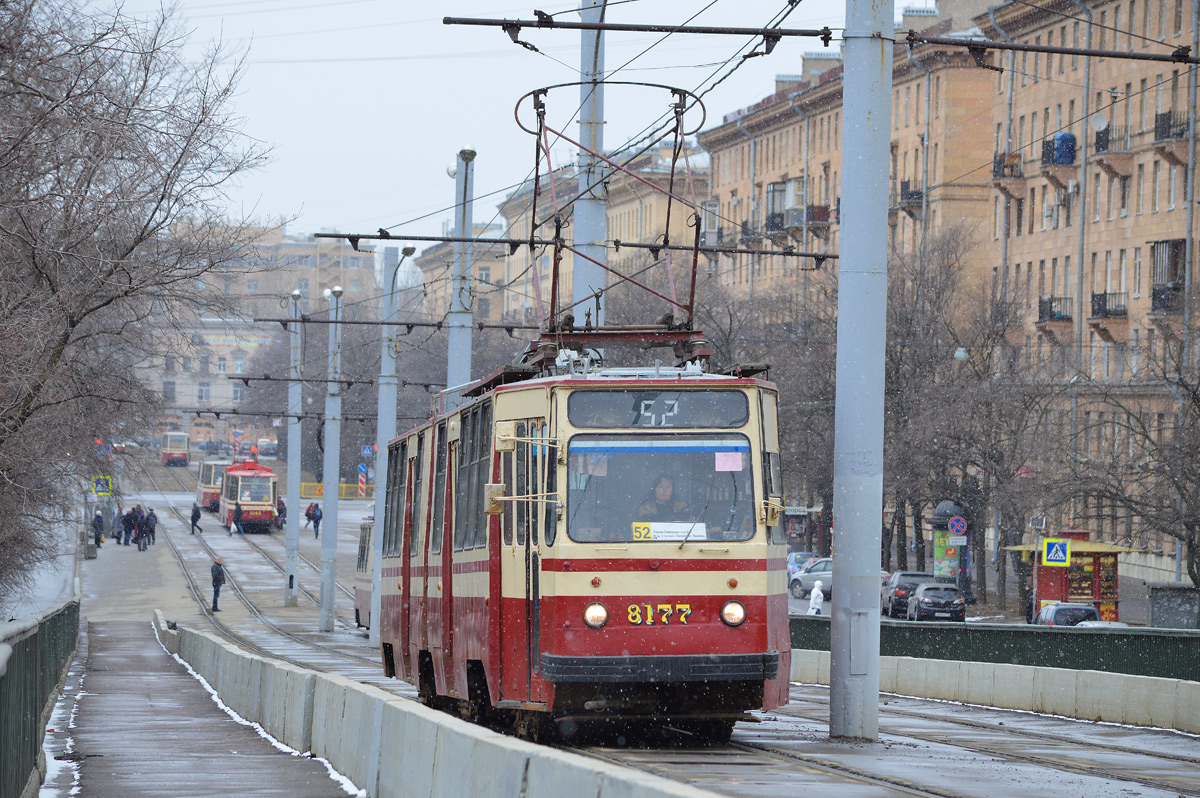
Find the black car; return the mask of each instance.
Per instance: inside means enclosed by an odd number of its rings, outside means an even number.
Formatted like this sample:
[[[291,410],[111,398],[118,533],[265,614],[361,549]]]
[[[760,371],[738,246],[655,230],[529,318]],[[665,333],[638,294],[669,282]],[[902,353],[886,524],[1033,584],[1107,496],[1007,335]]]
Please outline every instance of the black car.
[[[902,617],[906,616],[910,597],[920,584],[935,581],[931,574],[919,572],[895,571],[890,574],[884,583],[881,590],[881,614],[891,617]]]
[[[948,584],[927,582],[919,585],[909,601],[907,611],[907,620],[930,620],[965,621],[965,601],[956,586]]]

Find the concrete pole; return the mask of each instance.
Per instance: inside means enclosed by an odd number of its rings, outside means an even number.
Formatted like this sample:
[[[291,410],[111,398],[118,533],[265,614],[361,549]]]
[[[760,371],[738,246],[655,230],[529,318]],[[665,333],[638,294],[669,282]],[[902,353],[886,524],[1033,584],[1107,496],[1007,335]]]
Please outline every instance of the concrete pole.
[[[325,294],[330,303],[331,317],[329,340],[328,375],[325,420],[323,471],[323,518],[321,522],[327,535],[321,542],[321,579],[319,631],[333,632],[335,622],[336,572],[340,455],[340,431],[342,411],[341,361],[341,299],[343,292],[342,286],[335,286]]]
[[[580,85],[580,142],[594,153],[604,152],[603,136],[604,114],[603,100],[604,58],[604,32],[584,30],[581,37]],[[574,203],[574,238],[581,253],[607,265],[606,239],[607,231],[605,186],[597,185]],[[572,285],[574,302],[580,302],[593,296],[595,291],[606,286],[606,274],[604,269],[582,257],[575,257],[573,261]],[[596,183],[601,177],[602,161],[582,149],[579,153],[579,181],[581,190]],[[602,22],[605,0],[586,0],[582,3],[581,17],[584,22]],[[594,323],[603,325],[605,300],[601,297]]]
[[[472,314],[470,297],[471,289],[469,277],[471,269],[472,247],[469,243],[455,242],[451,294],[448,318],[447,388],[465,385],[471,381]],[[462,238],[472,237],[473,161],[477,153],[469,147],[459,151],[457,167],[455,171],[456,191],[455,220],[456,236]]]
[[[285,589],[284,606],[297,606],[299,589],[298,581],[300,496],[301,468],[301,422],[299,417],[302,412],[302,385],[300,381],[302,371],[301,354],[300,310],[301,292],[296,290],[291,293],[291,316],[293,320],[289,328],[290,350],[290,379],[288,390],[287,455],[287,515],[285,521]]]
[[[843,160],[842,229],[839,264],[835,412],[834,511],[837,591],[832,600],[830,736],[836,738],[877,739],[879,672],[879,554],[881,545],[885,327],[887,282],[887,218],[894,5],[893,1],[847,0],[844,60],[842,151],[849,156]]]
[[[385,250],[385,285],[382,336],[381,368],[378,383],[378,411],[375,468],[374,522],[372,538],[372,585],[369,634],[370,646],[380,646],[380,629],[382,582],[383,537],[385,509],[388,443],[396,435],[397,393],[398,388],[393,324],[396,316],[395,284],[400,264],[416,251],[412,246],[403,248],[402,255],[397,261],[394,247]]]

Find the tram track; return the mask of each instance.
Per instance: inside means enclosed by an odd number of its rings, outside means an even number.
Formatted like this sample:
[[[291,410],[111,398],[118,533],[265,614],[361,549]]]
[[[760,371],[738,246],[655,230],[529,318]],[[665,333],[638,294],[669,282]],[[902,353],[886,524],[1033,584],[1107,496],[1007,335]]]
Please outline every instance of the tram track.
[[[1060,731],[1054,733],[1025,729],[999,721],[992,723],[938,713],[918,711],[889,705],[880,707],[881,732],[897,737],[962,748],[1005,760],[1021,762],[1050,770],[1071,772],[1077,775],[1115,779],[1181,795],[1200,795],[1200,757],[1150,750],[1145,748],[1089,740],[1065,739]],[[801,704],[795,698],[786,706],[772,710],[773,714],[823,724],[828,722],[829,698],[806,693]],[[1122,756],[1135,757],[1142,761],[1137,770],[1088,760],[1104,760],[1110,763]],[[928,724],[950,725],[956,729],[969,729],[973,734],[948,731],[930,732]],[[1151,777],[1144,774],[1153,771],[1161,772],[1167,769],[1181,771],[1171,777]],[[921,732],[896,722],[899,717],[923,725]],[[1145,767],[1145,759],[1163,764],[1150,768]],[[1046,753],[1032,753],[1033,744]]]
[[[310,661],[289,656],[275,649],[266,648],[217,619],[210,610],[192,568],[188,567],[185,555],[165,527],[159,528],[184,574],[191,592],[206,619],[223,637],[263,655],[286,661],[299,667],[329,671],[329,667],[322,667]],[[322,651],[340,658],[348,658],[380,670],[379,660],[319,642],[287,630],[261,610],[232,575],[227,575],[227,583],[254,618],[273,633],[286,639],[293,645],[298,644],[308,648]],[[150,483],[155,492],[164,493],[162,487],[146,465],[130,458],[142,477]],[[220,554],[201,536],[197,536],[196,543],[210,559]],[[190,520],[175,506],[168,504],[167,508],[182,524],[190,525]],[[261,556],[282,572],[282,568],[260,547],[251,543]],[[171,474],[183,492],[192,492],[177,474]],[[320,603],[310,593],[304,591],[308,600]],[[339,618],[340,624],[349,628],[350,624]],[[135,493],[145,499],[142,488]]]

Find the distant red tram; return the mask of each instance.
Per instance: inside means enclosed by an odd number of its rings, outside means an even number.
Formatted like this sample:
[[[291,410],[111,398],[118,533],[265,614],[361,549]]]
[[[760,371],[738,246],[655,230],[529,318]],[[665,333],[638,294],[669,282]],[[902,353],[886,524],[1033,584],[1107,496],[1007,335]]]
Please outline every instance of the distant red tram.
[[[774,708],[788,702],[790,653],[776,389],[766,381],[707,374],[692,366],[605,370],[544,376],[504,385],[509,372],[475,385],[426,424],[392,441],[388,453],[382,571],[381,652],[386,672],[416,685],[427,704],[458,702],[464,715],[508,722],[528,738],[586,722],[670,724],[711,740],[727,740],[735,722],[752,710]]]
[[[278,489],[276,476],[273,470],[254,461],[249,460],[229,466],[225,469],[218,512],[221,524],[227,529],[232,522],[236,503],[240,503],[242,510],[242,527],[245,532],[271,532],[275,527],[274,521],[277,514]]]

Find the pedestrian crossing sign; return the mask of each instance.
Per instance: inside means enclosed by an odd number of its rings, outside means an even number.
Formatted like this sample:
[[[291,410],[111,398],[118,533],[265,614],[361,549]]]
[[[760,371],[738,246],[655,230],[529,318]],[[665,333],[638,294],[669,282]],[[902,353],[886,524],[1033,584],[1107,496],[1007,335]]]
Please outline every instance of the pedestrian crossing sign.
[[[1042,544],[1042,564],[1047,566],[1068,567],[1070,562],[1070,539],[1043,539]]]
[[[112,476],[94,476],[92,479],[92,493],[98,496],[102,495],[107,496],[112,494]]]

